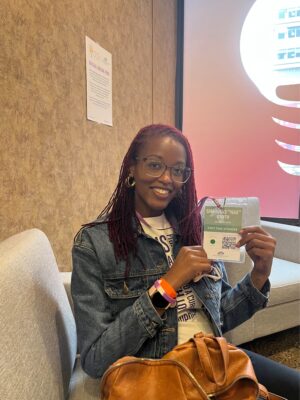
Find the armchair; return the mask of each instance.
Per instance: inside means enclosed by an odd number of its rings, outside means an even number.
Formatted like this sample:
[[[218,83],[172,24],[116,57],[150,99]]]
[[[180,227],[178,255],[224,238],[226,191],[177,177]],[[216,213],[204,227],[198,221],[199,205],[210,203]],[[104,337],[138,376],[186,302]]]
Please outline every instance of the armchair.
[[[262,228],[274,236],[277,241],[272,270],[270,277],[271,287],[269,303],[266,308],[256,313],[251,319],[229,332],[225,334],[226,339],[237,345],[274,333],[300,325],[300,229],[299,227],[260,220],[258,211],[259,203],[257,198],[248,198],[249,204],[252,203],[250,215],[251,219],[248,223],[250,225],[260,223]],[[226,266],[231,284],[235,284],[248,267],[241,265],[236,269],[235,264],[226,263]],[[251,263],[250,257],[246,257],[245,265]],[[255,213],[256,217],[252,214]]]
[[[7,400],[21,399],[26,400],[61,400],[65,399],[74,400],[90,400],[99,399],[99,381],[89,378],[82,370],[76,356],[77,347],[75,321],[62,281],[51,246],[45,234],[37,229],[31,229],[15,235],[0,243],[0,346],[1,350],[0,365],[0,398]]]

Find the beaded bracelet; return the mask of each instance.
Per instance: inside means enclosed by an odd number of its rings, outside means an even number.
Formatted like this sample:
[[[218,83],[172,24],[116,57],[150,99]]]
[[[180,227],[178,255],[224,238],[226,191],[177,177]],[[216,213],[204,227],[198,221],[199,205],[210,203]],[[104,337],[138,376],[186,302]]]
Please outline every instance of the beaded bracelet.
[[[164,299],[168,301],[172,306],[175,306],[176,304],[176,299],[172,298],[174,297],[169,296],[167,292],[165,291],[160,282],[160,280],[158,280],[154,282],[154,286]]]

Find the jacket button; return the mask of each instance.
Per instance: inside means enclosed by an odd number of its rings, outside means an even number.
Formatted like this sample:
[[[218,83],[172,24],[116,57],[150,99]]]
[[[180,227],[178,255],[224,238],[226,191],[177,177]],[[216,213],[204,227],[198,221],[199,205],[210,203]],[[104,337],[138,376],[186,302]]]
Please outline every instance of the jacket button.
[[[123,294],[127,295],[129,293],[129,289],[125,281],[123,283]]]

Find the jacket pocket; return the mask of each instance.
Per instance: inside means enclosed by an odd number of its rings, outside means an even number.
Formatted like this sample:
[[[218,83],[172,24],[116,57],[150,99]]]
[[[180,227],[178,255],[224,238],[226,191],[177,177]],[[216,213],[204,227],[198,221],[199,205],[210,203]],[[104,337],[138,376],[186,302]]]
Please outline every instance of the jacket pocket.
[[[104,288],[105,292],[110,299],[122,300],[127,299],[132,299],[136,298],[140,296],[152,286],[156,280],[160,278],[165,272],[165,265],[160,265],[160,264],[153,267],[146,267],[142,272],[141,270],[137,271],[133,269],[130,272],[129,276],[126,279],[124,276],[124,272],[118,272],[116,275],[112,274],[104,276]]]
[[[147,284],[147,280],[145,276],[138,276],[136,277],[130,277],[126,279],[115,278],[105,279],[104,288],[105,292],[110,297],[108,298],[118,300],[125,299],[130,299],[138,297],[148,289]]]
[[[147,289],[147,280],[142,276],[137,277],[131,277],[125,280],[119,277],[117,278],[109,278],[105,279],[104,284],[104,290],[107,296],[107,304],[111,311],[113,316],[117,315],[123,310],[128,307],[133,305],[137,298],[143,294]]]
[[[133,305],[134,302],[153,285],[154,282],[161,277],[161,273],[153,275],[153,273],[149,274],[143,274],[133,275],[129,276],[126,280],[122,277],[106,277],[104,281],[104,290],[107,296],[107,301],[113,315],[116,315],[129,306]]]

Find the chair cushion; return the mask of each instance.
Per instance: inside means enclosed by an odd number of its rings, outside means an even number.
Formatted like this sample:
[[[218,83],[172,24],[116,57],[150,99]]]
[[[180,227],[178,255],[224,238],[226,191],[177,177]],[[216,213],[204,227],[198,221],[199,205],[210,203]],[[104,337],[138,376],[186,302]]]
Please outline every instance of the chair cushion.
[[[285,303],[300,299],[300,264],[276,258],[274,258],[273,263],[271,277],[270,275],[271,288],[269,306]]]
[[[71,379],[69,391],[69,395],[68,400],[100,400],[100,379],[94,379],[88,376],[82,369],[80,363],[80,358],[78,357],[76,361],[76,365],[73,373]]]

